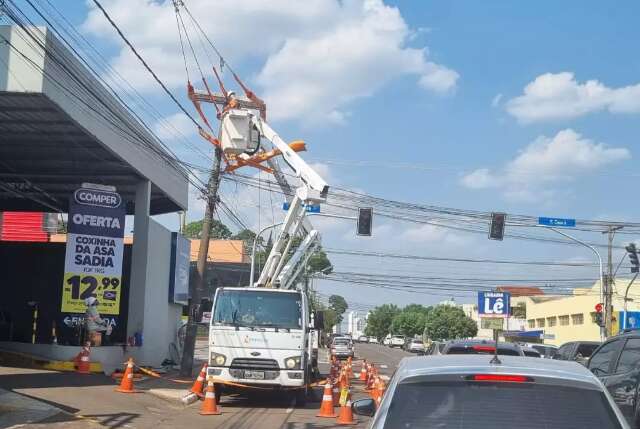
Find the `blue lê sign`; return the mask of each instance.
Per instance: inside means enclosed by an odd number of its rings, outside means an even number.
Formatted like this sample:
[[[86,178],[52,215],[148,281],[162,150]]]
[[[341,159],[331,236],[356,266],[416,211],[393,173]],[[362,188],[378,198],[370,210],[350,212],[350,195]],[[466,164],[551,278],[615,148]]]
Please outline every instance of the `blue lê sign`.
[[[508,317],[510,312],[510,293],[506,292],[478,292],[478,314],[482,317]]]
[[[574,219],[561,218],[543,217],[538,217],[538,225],[556,227],[576,227],[576,220]]]

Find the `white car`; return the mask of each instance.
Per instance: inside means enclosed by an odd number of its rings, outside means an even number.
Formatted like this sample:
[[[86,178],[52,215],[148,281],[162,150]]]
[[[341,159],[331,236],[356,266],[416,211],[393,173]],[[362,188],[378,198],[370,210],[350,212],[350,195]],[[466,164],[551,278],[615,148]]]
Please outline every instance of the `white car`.
[[[406,350],[412,353],[424,354],[425,352],[425,347],[423,341],[420,339],[412,339],[409,343]]]
[[[374,344],[378,344],[379,342],[377,338],[375,337],[369,337],[368,340],[368,342]]]
[[[391,337],[385,337],[385,339],[383,341],[383,345],[388,346],[390,346],[391,342]]]
[[[401,335],[393,335],[391,338],[389,346],[393,348],[394,347],[402,348],[404,345],[405,341],[405,337]]]

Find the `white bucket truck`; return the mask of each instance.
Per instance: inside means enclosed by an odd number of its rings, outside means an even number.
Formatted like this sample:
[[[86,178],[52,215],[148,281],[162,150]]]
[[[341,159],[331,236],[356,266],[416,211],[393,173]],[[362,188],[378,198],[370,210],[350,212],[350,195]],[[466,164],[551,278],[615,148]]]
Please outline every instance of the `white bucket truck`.
[[[304,217],[308,206],[324,202],[328,191],[328,184],[312,169],[259,117],[252,115],[251,120],[260,134],[281,151],[285,160],[304,184],[296,191],[258,281],[248,287],[222,287],[217,290],[214,298],[209,337],[209,366],[206,374],[221,382],[215,385],[217,391],[233,389],[233,385],[268,387],[278,390],[290,390],[296,392],[298,401],[304,402],[311,379],[317,372],[317,338],[306,292],[298,287],[297,282],[309,259],[319,245],[320,237],[318,232],[310,228],[310,224]],[[297,235],[303,235],[304,239],[290,259],[286,258]],[[320,326],[322,318],[317,314],[315,322]]]

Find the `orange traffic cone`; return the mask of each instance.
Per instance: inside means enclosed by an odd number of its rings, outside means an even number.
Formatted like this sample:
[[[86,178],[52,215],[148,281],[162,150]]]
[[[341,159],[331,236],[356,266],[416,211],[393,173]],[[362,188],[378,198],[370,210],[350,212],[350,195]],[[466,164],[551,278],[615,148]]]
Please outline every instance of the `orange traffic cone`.
[[[342,425],[348,425],[355,424],[356,422],[353,417],[353,414],[351,405],[351,396],[350,391],[347,387],[345,401],[341,404],[340,413],[336,421],[337,424]]]
[[[76,373],[81,374],[90,374],[90,342],[86,342],[82,349],[79,353],[75,358],[76,368]]]
[[[133,358],[129,358],[126,365],[126,369],[121,381],[121,383],[119,387],[115,389],[117,392],[126,393],[137,393],[138,391],[134,389],[133,375],[133,371],[134,363]]]
[[[316,417],[336,418],[336,415],[334,409],[334,405],[332,393],[332,387],[330,381],[325,384],[320,410]]]
[[[222,414],[217,405],[213,380],[209,379],[204,397],[204,400],[199,414],[204,415],[218,415]]]
[[[366,381],[367,379],[367,370],[366,368],[367,364],[366,359],[364,362],[363,360],[362,368],[359,376],[359,380],[362,381]]]
[[[193,385],[189,392],[191,392],[201,397],[203,396],[203,391],[205,379],[206,379],[207,363],[205,363],[202,368]]]
[[[375,379],[376,372],[375,367],[372,366],[368,372],[368,377],[366,385],[364,390],[368,392],[369,390],[370,392],[373,387],[373,386]]]
[[[385,382],[382,380],[380,380],[378,393],[376,398],[375,401],[376,405],[376,409],[379,408],[386,388]]]

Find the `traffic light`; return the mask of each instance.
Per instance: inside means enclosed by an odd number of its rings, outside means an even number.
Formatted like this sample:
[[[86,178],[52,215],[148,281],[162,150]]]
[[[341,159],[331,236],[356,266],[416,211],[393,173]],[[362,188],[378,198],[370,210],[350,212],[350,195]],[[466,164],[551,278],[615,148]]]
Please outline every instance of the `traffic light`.
[[[503,240],[506,220],[506,213],[495,213],[495,212],[491,214],[491,222],[489,235],[489,239],[496,240]]]
[[[631,243],[625,247],[626,250],[628,254],[629,259],[632,265],[631,270],[632,273],[638,273],[640,270],[640,264],[635,243]]]
[[[358,210],[357,231],[357,235],[364,236],[372,236],[372,208],[359,208]]]
[[[603,315],[601,312],[597,312],[595,315],[595,322],[598,326],[603,327],[604,327]]]

